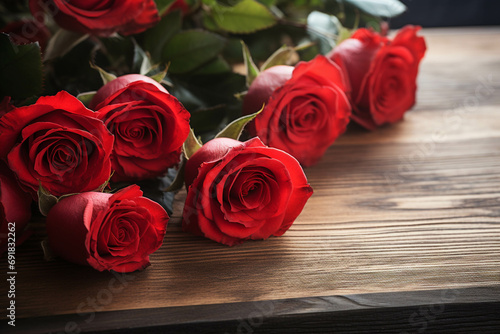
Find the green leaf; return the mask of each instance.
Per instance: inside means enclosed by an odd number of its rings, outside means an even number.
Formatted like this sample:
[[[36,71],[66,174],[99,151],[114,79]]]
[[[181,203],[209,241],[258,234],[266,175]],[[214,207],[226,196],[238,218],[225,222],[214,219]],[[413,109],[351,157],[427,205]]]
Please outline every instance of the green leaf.
[[[98,71],[100,75],[104,85],[111,81],[112,81],[117,78],[116,76],[112,74],[107,72],[98,66],[92,63],[90,63],[90,66],[94,69]]]
[[[338,36],[339,31],[342,26],[340,22],[337,17],[320,12],[314,11],[308,15],[307,20],[307,31],[313,40],[317,41],[319,44],[320,53],[325,54],[335,47]]]
[[[73,49],[77,45],[85,40],[90,36],[87,34],[82,34],[71,31],[60,29],[50,38],[47,47],[44,53],[44,61],[52,60],[63,56]]]
[[[208,108],[200,108],[194,112],[192,112],[190,121],[191,127],[197,131],[197,133],[208,133],[220,128],[220,126],[224,119],[226,112],[225,110],[226,106],[221,104]],[[215,135],[216,131],[212,136]]]
[[[47,215],[52,207],[57,204],[58,200],[59,199],[55,196],[51,194],[42,186],[41,181],[39,184],[39,188],[37,192],[38,196],[38,203],[39,209],[42,215],[47,216]]]
[[[183,145],[183,148],[184,156],[188,159],[194,155],[202,146],[202,144],[196,137],[194,133],[193,129],[190,129],[189,135]]]
[[[247,87],[251,87],[250,86],[255,79],[259,74],[260,72],[258,68],[255,64],[253,60],[247,45],[242,41],[241,40],[244,63],[247,70],[246,79],[246,81]]]
[[[186,158],[184,155],[181,155],[181,161],[180,161],[178,170],[174,180],[172,182],[167,188],[163,189],[162,190],[162,191],[167,192],[175,192],[181,189],[184,185],[184,172],[185,168]]]
[[[176,34],[167,44],[164,48],[162,54],[162,61],[166,63],[171,61],[170,70],[173,73],[185,73],[191,71],[215,58],[223,49],[225,44],[225,39],[221,36],[210,32],[198,30],[187,30]]]
[[[169,65],[168,65],[166,66],[165,66],[164,70],[159,72],[155,74],[149,75],[148,73],[148,76],[159,83],[162,83],[165,78],[169,68]],[[156,66],[152,69],[155,69],[159,66]],[[153,73],[155,72],[150,72]]]
[[[204,75],[221,74],[226,73],[231,71],[231,66],[220,56],[219,56],[214,59],[208,63],[196,70],[191,74],[196,75]]]
[[[34,43],[23,45],[17,45],[11,42],[7,34],[0,33],[0,99],[4,96],[9,96],[15,99],[24,99],[39,94],[42,90],[42,62],[40,48],[38,43]]]
[[[230,138],[238,140],[242,133],[246,125],[250,122],[255,119],[255,117],[264,109],[264,105],[261,110],[253,114],[241,117],[235,120],[229,124],[221,131],[214,138],[219,138],[223,137],[226,138]]]
[[[160,61],[161,59],[162,52],[167,42],[176,34],[181,30],[181,22],[182,24],[181,14],[179,11],[175,11],[163,17],[159,23],[152,28],[148,29],[144,34],[144,49],[148,51],[151,55],[151,58],[155,61]]]
[[[203,12],[202,19],[203,25],[205,29],[216,32],[220,30],[217,24],[212,16],[206,12]]]
[[[80,93],[77,97],[84,105],[88,107],[91,101],[96,94],[96,91],[92,91],[90,92]]]
[[[146,74],[151,70],[153,66],[151,62],[151,60],[149,56],[134,40],[134,48],[133,67],[133,71],[136,72],[141,73],[139,74],[144,75]]]
[[[277,19],[266,6],[254,0],[242,0],[234,6],[229,7],[218,4],[212,5],[211,9],[213,18],[218,27],[226,31],[233,33],[251,33],[263,29],[269,28],[277,23]]]
[[[404,4],[397,0],[342,0],[346,3],[350,4],[364,12],[373,16],[379,17],[390,18],[397,16],[405,12],[407,8]]]
[[[168,10],[175,1],[176,0],[155,0],[155,1],[160,17],[162,17]]]
[[[261,67],[259,71],[263,71],[271,67],[279,65],[291,65],[295,63],[300,59],[297,53],[294,48],[285,45],[273,53],[264,63]]]
[[[354,29],[350,29],[343,27],[340,30],[339,35],[337,40],[337,44],[339,44],[343,41],[349,38],[350,38],[354,31]]]
[[[272,6],[277,5],[275,4],[279,1],[275,0],[259,0],[259,2],[269,7]]]

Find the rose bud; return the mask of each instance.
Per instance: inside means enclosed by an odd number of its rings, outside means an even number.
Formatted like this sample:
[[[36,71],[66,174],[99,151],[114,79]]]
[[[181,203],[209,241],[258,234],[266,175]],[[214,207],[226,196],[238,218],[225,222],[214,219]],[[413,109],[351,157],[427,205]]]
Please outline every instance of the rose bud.
[[[70,193],[89,191],[97,189],[109,179],[111,171],[110,157],[113,146],[113,136],[91,110],[87,109],[79,100],[63,91],[54,96],[40,97],[35,104],[15,109],[5,114],[0,120],[0,135],[2,142],[0,149],[0,158],[6,160],[11,170],[16,173],[22,187],[36,198],[36,194],[40,184],[53,195],[58,196]]]
[[[38,42],[43,53],[51,36],[50,32],[45,25],[41,22],[34,20],[23,19],[18,21],[14,21],[10,23],[0,30],[0,31],[8,34],[13,42],[19,45],[31,43]]]
[[[150,265],[149,255],[156,251],[162,244],[169,218],[165,210],[157,203],[142,196],[142,192],[138,186],[133,185],[119,191],[114,194],[95,192],[82,193],[64,198],[51,209],[47,217],[46,225],[50,249],[57,255],[66,260],[74,263],[91,266],[99,271],[110,270],[125,273],[143,269]]]
[[[30,208],[32,200],[30,195],[22,191],[17,182],[14,173],[6,166],[4,162],[0,161],[0,255],[8,249],[7,244],[12,241],[18,246],[30,235],[25,230],[28,223],[31,218],[31,212]],[[14,231],[14,234],[8,234]],[[9,240],[12,236],[13,238]]]
[[[90,106],[97,110],[98,117],[103,120],[108,128],[115,136],[115,144],[112,156],[112,167],[115,172],[112,181],[133,181],[157,177],[165,174],[168,168],[177,164],[180,159],[181,148],[189,133],[189,122],[190,114],[174,96],[170,95],[166,89],[151,78],[142,75],[132,74],[120,77],[108,83],[99,90],[91,102]]]
[[[105,37],[117,32],[123,35],[137,34],[156,24],[159,20],[159,14],[154,0],[124,0],[120,1],[108,0],[30,0],[29,3],[31,12],[35,18],[43,17],[45,12],[52,15],[57,24],[65,29],[78,32]]]
[[[367,129],[372,130],[386,123],[393,123],[401,120],[405,112],[409,110],[415,103],[416,88],[416,80],[419,64],[426,50],[425,38],[415,35],[421,27],[404,26],[392,41],[369,29],[359,29],[348,39],[340,44],[327,56],[340,66],[350,81],[351,89],[351,101],[353,105],[352,119],[357,123]]]
[[[266,239],[272,236],[280,236],[287,231],[300,213],[313,191],[307,182],[306,177],[297,160],[283,151],[265,146],[257,137],[243,143],[229,138],[218,138],[210,141],[201,147],[185,164],[185,178],[188,191],[183,213],[183,230],[230,246],[238,244],[248,239]]]
[[[265,144],[285,151],[291,154],[304,166],[310,166],[316,163],[324,154],[327,148],[344,132],[349,121],[351,107],[346,94],[348,87],[338,66],[323,56],[319,56],[309,62],[301,62],[294,68],[290,66],[280,66],[272,67],[264,71],[253,81],[243,102],[243,114],[251,114],[261,109],[264,103],[266,107],[249,126],[250,133],[259,137]]]

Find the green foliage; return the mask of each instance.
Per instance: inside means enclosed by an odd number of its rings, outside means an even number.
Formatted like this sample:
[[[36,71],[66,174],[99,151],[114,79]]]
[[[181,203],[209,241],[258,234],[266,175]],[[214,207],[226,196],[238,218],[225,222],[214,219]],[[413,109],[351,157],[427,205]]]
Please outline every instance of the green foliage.
[[[387,18],[391,18],[399,15],[406,11],[406,6],[398,0],[372,0],[368,1],[364,0],[340,0],[351,5],[372,16],[379,17]]]
[[[143,35],[143,43],[144,49],[150,53],[153,60],[156,61],[160,61],[162,52],[167,42],[176,34],[181,30],[182,19],[181,18],[181,13],[178,11],[174,11],[174,12],[167,14],[157,25],[150,29],[146,31]]]
[[[253,114],[241,117],[235,120],[229,124],[221,131],[214,138],[229,138],[237,140],[239,139],[246,125],[257,117],[258,114],[264,109],[264,105],[261,110]]]
[[[88,107],[89,106],[91,101],[94,97],[96,95],[96,91],[91,91],[93,92],[87,92],[78,94],[77,98],[86,106]]]
[[[189,135],[183,145],[183,150],[184,156],[188,159],[192,157],[202,146],[202,144],[195,135],[193,129],[190,129]]]
[[[176,0],[155,0],[156,5],[160,16],[163,16],[168,10],[175,1]]]
[[[216,3],[211,5],[211,16],[216,26],[225,31],[233,33],[248,34],[263,29],[271,27],[277,23],[277,19],[266,6],[254,0],[242,0],[235,5],[230,7],[221,5]]]
[[[307,30],[313,40],[317,42],[321,53],[325,54],[335,47],[337,38],[342,26],[340,22],[337,17],[320,12],[316,11],[312,11],[309,15],[307,19]]]
[[[92,63],[90,63],[91,68],[95,69],[100,75],[104,85],[116,79],[117,77],[113,74],[106,71],[100,67]]]
[[[279,65],[292,65],[295,61],[299,59],[296,49],[285,45],[273,53],[264,63],[259,70],[263,71],[271,67]]]
[[[44,60],[47,61],[64,56],[66,54],[70,51],[77,45],[86,40],[89,36],[85,34],[77,33],[63,29],[59,29],[50,40],[45,51],[44,56]]]
[[[16,100],[25,99],[42,92],[42,62],[40,48],[38,44],[34,43],[23,45],[17,45],[11,42],[7,34],[0,33],[0,99],[5,96],[9,96]]]
[[[222,74],[231,72],[231,67],[224,58],[219,55],[211,61],[203,66],[192,72],[193,75],[207,75]]]
[[[59,200],[59,198],[53,195],[43,187],[41,183],[40,182],[39,187],[39,188],[37,192],[38,200],[38,205],[40,213],[44,216],[47,216],[51,208],[57,204]]]
[[[244,62],[246,70],[246,83],[249,88],[251,84],[259,74],[260,72],[258,68],[255,64],[253,60],[249,50],[246,44],[242,41],[242,45]]]
[[[165,46],[162,53],[162,61],[166,63],[171,62],[170,71],[173,73],[185,73],[193,70],[215,58],[223,49],[225,44],[225,39],[221,36],[207,31],[197,30],[187,30],[179,33],[172,37],[170,41]]]

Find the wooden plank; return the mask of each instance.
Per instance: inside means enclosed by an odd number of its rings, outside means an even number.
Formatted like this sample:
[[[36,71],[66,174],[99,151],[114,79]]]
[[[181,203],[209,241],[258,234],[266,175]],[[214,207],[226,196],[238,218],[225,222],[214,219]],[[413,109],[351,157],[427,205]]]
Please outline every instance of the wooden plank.
[[[30,321],[23,318],[69,314],[112,311],[182,307],[287,299],[296,300],[326,296],[500,286],[500,61],[500,28],[463,30],[441,29],[424,31],[429,49],[421,69],[417,107],[399,123],[372,133],[353,127],[332,146],[319,164],[305,170],[315,193],[294,225],[283,237],[253,242],[230,248],[181,232],[179,215],[184,192],[177,195],[177,204],[163,247],[151,257],[152,266],[143,272],[118,277],[60,261],[45,263],[38,243],[44,237],[43,226],[39,226],[35,237],[17,249],[17,316],[20,323]],[[5,309],[6,298],[0,298],[0,307]],[[6,262],[2,261],[0,270],[6,273]],[[465,105],[475,98],[478,104]],[[498,297],[498,288],[490,291]]]
[[[457,316],[456,308],[461,310],[461,316],[466,318],[482,307],[477,304],[487,305],[490,310],[481,314],[490,316],[496,325],[500,325],[500,288],[492,288],[455,289],[337,296],[330,296],[237,303],[120,311],[97,313],[95,317],[72,315],[36,318],[31,321],[37,324],[36,330],[25,321],[16,329],[17,333],[57,332],[64,328],[74,327],[84,331],[111,331],[120,329],[123,333],[125,328],[132,332],[139,332],[146,328],[151,331],[160,333],[170,331],[191,333],[196,332],[236,332],[249,333],[253,331],[266,332],[280,324],[281,329],[288,328],[287,333],[304,329],[303,319],[309,317],[317,331],[317,323],[326,322],[322,325],[328,328],[346,326],[345,322],[346,316],[357,318],[356,323],[349,323],[350,331],[355,333],[364,327],[374,329],[384,323],[402,330],[415,330],[436,326],[442,327],[441,322]],[[372,319],[366,316],[370,313],[376,315],[379,319]],[[471,322],[476,329],[479,324]],[[397,322],[393,321],[397,313]],[[387,316],[380,319],[381,314]],[[489,329],[493,326],[490,322]]]

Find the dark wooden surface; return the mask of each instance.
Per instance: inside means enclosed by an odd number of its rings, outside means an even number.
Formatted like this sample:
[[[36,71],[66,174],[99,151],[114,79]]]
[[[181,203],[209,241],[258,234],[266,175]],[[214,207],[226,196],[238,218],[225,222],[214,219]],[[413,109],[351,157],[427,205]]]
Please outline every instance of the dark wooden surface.
[[[45,232],[40,224],[33,238],[17,249],[16,332],[6,325],[4,310],[0,333],[37,333],[75,330],[142,333],[144,327],[150,327],[150,332],[271,333],[372,333],[376,332],[411,333],[499,333],[500,327],[500,28],[424,29],[429,50],[421,65],[417,106],[399,123],[370,133],[353,127],[332,146],[319,164],[305,171],[315,192],[297,221],[283,237],[253,242],[230,248],[181,232],[179,215],[185,193],[180,193],[164,244],[151,258],[152,266],[145,271],[118,277],[61,261],[44,262],[39,243]],[[1,274],[7,273],[5,258],[0,265]],[[0,297],[0,308],[6,309],[7,298]]]

